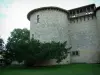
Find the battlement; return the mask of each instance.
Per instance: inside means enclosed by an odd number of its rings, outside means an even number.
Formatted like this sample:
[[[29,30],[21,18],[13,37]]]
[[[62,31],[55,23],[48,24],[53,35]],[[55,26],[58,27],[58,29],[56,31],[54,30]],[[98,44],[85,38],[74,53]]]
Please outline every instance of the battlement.
[[[91,14],[87,15],[78,17],[70,18],[69,17],[69,22],[72,23],[77,23],[87,21],[92,20],[96,18],[96,15],[94,14]]]
[[[68,17],[69,19],[79,17],[90,15],[95,13],[94,12],[96,8],[95,4],[91,4],[89,5],[88,5],[77,8],[69,10],[68,11]]]
[[[95,18],[95,13],[93,12],[97,9],[96,8],[95,4],[91,4],[89,5],[88,5],[76,8],[69,10],[68,11],[68,18],[70,22],[71,23],[75,23],[83,21],[91,20]]]

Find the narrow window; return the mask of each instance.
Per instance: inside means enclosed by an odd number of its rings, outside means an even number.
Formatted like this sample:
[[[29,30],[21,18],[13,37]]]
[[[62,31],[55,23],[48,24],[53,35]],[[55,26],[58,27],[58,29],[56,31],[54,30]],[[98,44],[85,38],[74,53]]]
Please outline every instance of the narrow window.
[[[76,55],[79,55],[79,53],[80,52],[76,51]]]
[[[77,10],[77,14],[79,14],[79,10]]]
[[[82,13],[82,9],[80,9],[80,13]]]
[[[94,18],[93,14],[92,16],[92,20]]]
[[[39,15],[37,15],[37,23],[39,23]]]

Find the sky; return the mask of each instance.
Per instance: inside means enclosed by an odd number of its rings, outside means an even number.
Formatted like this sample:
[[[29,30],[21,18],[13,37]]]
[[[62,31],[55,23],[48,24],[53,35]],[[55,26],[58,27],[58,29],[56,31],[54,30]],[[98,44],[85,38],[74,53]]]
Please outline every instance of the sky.
[[[47,6],[55,6],[66,9],[67,10],[75,8],[82,6],[83,6],[94,3],[95,5],[96,3],[96,7],[100,6],[100,0],[0,0],[0,35],[4,40],[5,44],[6,43],[9,36],[10,36],[10,32],[14,30],[12,29],[19,28],[25,28],[30,29],[30,22],[27,18],[27,13],[32,10],[36,8]]]

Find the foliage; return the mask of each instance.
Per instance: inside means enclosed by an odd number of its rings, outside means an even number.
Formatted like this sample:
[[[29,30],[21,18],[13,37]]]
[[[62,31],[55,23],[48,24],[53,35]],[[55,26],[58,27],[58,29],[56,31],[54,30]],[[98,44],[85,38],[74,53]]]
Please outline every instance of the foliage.
[[[3,55],[4,59],[4,62],[6,66],[11,64],[12,60],[11,58],[14,57],[11,55],[13,54],[8,51],[4,51]]]
[[[10,59],[15,60],[19,61],[17,62],[22,62],[25,55],[24,53],[26,52],[24,50],[28,49],[29,38],[29,34],[30,34],[29,30],[28,30],[24,28],[25,29],[14,29],[11,33],[11,35],[8,39],[6,47],[8,52],[9,52],[10,58]]]
[[[0,39],[0,43],[4,43],[3,39],[1,37]]]
[[[8,41],[6,47],[8,52],[7,56],[8,54],[7,58],[8,57],[12,60],[18,60],[16,61],[20,62],[24,61],[26,65],[30,66],[38,63],[41,63],[47,60],[53,59],[57,59],[58,64],[62,59],[63,59],[67,57],[67,54],[68,50],[72,49],[70,48],[66,48],[65,49],[66,45],[67,42],[62,43],[58,42],[53,42],[55,41],[50,42],[46,42],[42,43],[40,41],[33,38],[30,40],[29,35],[30,34],[29,30],[25,29],[16,29],[12,31],[11,34],[11,35],[8,39]]]
[[[2,38],[0,38],[0,52],[4,51],[4,42]]]
[[[4,64],[4,54],[5,50],[4,46],[4,42],[2,38],[0,38],[0,61],[2,61],[2,63],[0,63],[0,66],[4,66],[5,62]]]

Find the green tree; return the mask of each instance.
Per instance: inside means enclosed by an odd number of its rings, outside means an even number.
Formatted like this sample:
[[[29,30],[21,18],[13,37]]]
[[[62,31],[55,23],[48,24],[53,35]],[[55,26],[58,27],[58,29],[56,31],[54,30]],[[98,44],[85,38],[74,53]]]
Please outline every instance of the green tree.
[[[53,42],[55,41],[50,42],[46,42],[42,43],[40,41],[33,38],[30,40],[29,34],[30,34],[29,30],[25,29],[14,29],[11,33],[11,35],[8,39],[8,41],[6,45],[7,50],[6,57],[8,57],[12,60],[15,60],[19,62],[25,61],[25,64],[30,66],[38,63],[38,65],[40,61],[41,63],[46,61],[47,60],[53,59],[57,59],[58,64],[62,59],[63,59],[67,57],[67,53],[69,49],[70,51],[71,47],[70,48],[66,48],[65,49],[66,45],[67,42],[62,43],[58,42]]]
[[[61,62],[61,60],[66,58],[68,53],[67,53],[69,49],[70,51],[71,47],[70,48],[66,48],[65,49],[66,45],[67,42],[62,43],[58,42],[54,42],[54,41],[46,43],[48,42],[46,42],[42,43],[37,40],[36,41],[33,37],[33,39],[31,39],[29,47],[29,51],[28,49],[29,52],[26,53],[29,53],[25,55],[27,55],[26,58],[27,56],[26,63],[29,67],[30,66],[37,64],[39,64],[43,63],[48,60],[53,59],[57,59],[57,63]]]
[[[29,37],[30,33],[28,29],[24,28],[25,29],[15,29],[11,32],[11,36],[9,37],[6,45],[7,51],[8,51],[10,56],[9,57],[13,60],[17,60],[18,62],[22,62],[25,55],[23,54],[25,54],[25,50],[28,50]]]
[[[0,38],[0,52],[1,54],[4,50],[4,42],[2,38]]]

